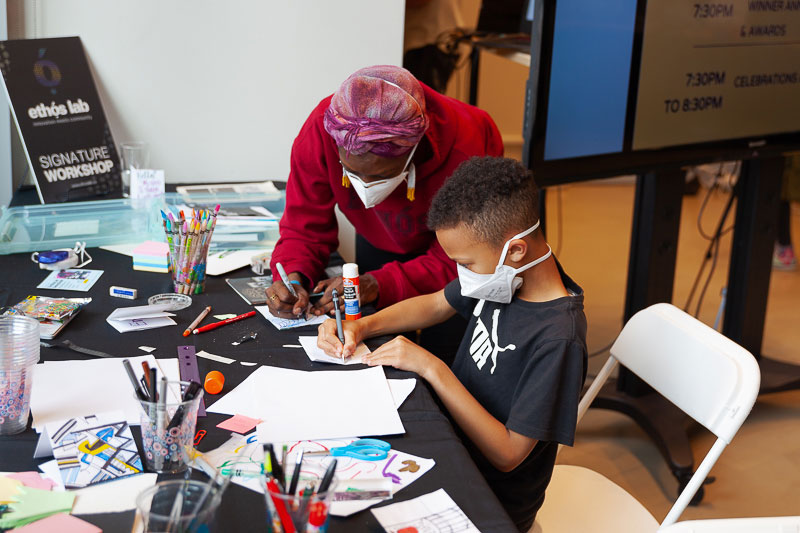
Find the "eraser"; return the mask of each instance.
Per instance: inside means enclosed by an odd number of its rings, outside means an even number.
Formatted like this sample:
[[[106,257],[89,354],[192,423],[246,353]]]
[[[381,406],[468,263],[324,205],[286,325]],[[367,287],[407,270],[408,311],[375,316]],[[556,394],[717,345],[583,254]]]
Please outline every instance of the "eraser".
[[[109,293],[111,296],[123,298],[128,299],[136,299],[138,293],[137,289],[134,289],[116,286],[111,286],[109,289]]]

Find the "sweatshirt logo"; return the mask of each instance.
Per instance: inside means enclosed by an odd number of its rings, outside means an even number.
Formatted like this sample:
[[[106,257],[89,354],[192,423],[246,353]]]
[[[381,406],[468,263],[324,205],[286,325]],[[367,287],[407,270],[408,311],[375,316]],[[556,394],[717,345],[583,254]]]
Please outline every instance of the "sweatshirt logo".
[[[472,336],[469,349],[470,354],[478,369],[482,369],[490,357],[493,363],[489,373],[493,374],[497,365],[497,359],[498,353],[516,349],[515,344],[509,344],[504,347],[500,347],[497,330],[500,309],[494,310],[492,314],[492,327],[490,333],[480,316],[485,300],[480,300],[473,310],[473,315],[477,317],[477,321]]]

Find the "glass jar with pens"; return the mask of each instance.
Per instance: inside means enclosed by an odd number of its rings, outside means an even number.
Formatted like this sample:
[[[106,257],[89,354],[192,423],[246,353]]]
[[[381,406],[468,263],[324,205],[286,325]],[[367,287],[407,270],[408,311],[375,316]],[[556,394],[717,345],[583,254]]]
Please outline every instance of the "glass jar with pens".
[[[203,293],[206,280],[205,276],[208,253],[214,231],[216,226],[220,205],[216,205],[215,209],[193,209],[188,213],[179,210],[177,215],[172,212],[161,212],[162,223],[169,249],[169,269],[172,275],[173,285],[175,293],[190,295]]]

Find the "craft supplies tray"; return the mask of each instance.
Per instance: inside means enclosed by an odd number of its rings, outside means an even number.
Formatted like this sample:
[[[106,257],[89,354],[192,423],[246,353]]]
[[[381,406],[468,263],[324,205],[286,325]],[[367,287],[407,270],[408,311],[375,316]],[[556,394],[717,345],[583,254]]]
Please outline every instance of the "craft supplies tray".
[[[74,247],[76,241],[86,242],[87,247],[137,243],[149,240],[161,241],[165,239],[160,212],[186,205],[212,205],[221,204],[227,207],[261,206],[276,216],[266,221],[264,216],[251,224],[244,222],[234,230],[215,232],[211,250],[274,246],[279,234],[277,221],[284,210],[285,195],[282,191],[278,193],[252,194],[198,194],[184,195],[169,193],[162,197],[150,199],[120,199],[0,208],[0,255]]]

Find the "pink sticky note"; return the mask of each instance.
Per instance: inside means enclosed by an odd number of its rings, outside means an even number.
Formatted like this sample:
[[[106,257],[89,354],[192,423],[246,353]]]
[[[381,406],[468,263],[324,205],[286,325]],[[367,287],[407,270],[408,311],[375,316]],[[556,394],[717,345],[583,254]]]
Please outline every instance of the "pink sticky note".
[[[58,513],[32,523],[14,530],[15,533],[50,533],[57,531],[60,533],[103,533],[101,529],[85,521],[65,513]]]
[[[168,254],[169,246],[166,242],[147,241],[134,248],[133,253],[135,256],[144,255],[164,257]]]
[[[217,425],[218,428],[236,432],[244,435],[256,427],[255,426],[262,422],[262,420],[252,418],[242,415],[237,414],[230,418]]]
[[[42,490],[51,490],[57,484],[50,479],[42,477],[38,472],[30,471],[23,472],[8,474],[7,477],[18,480],[25,486]]]

